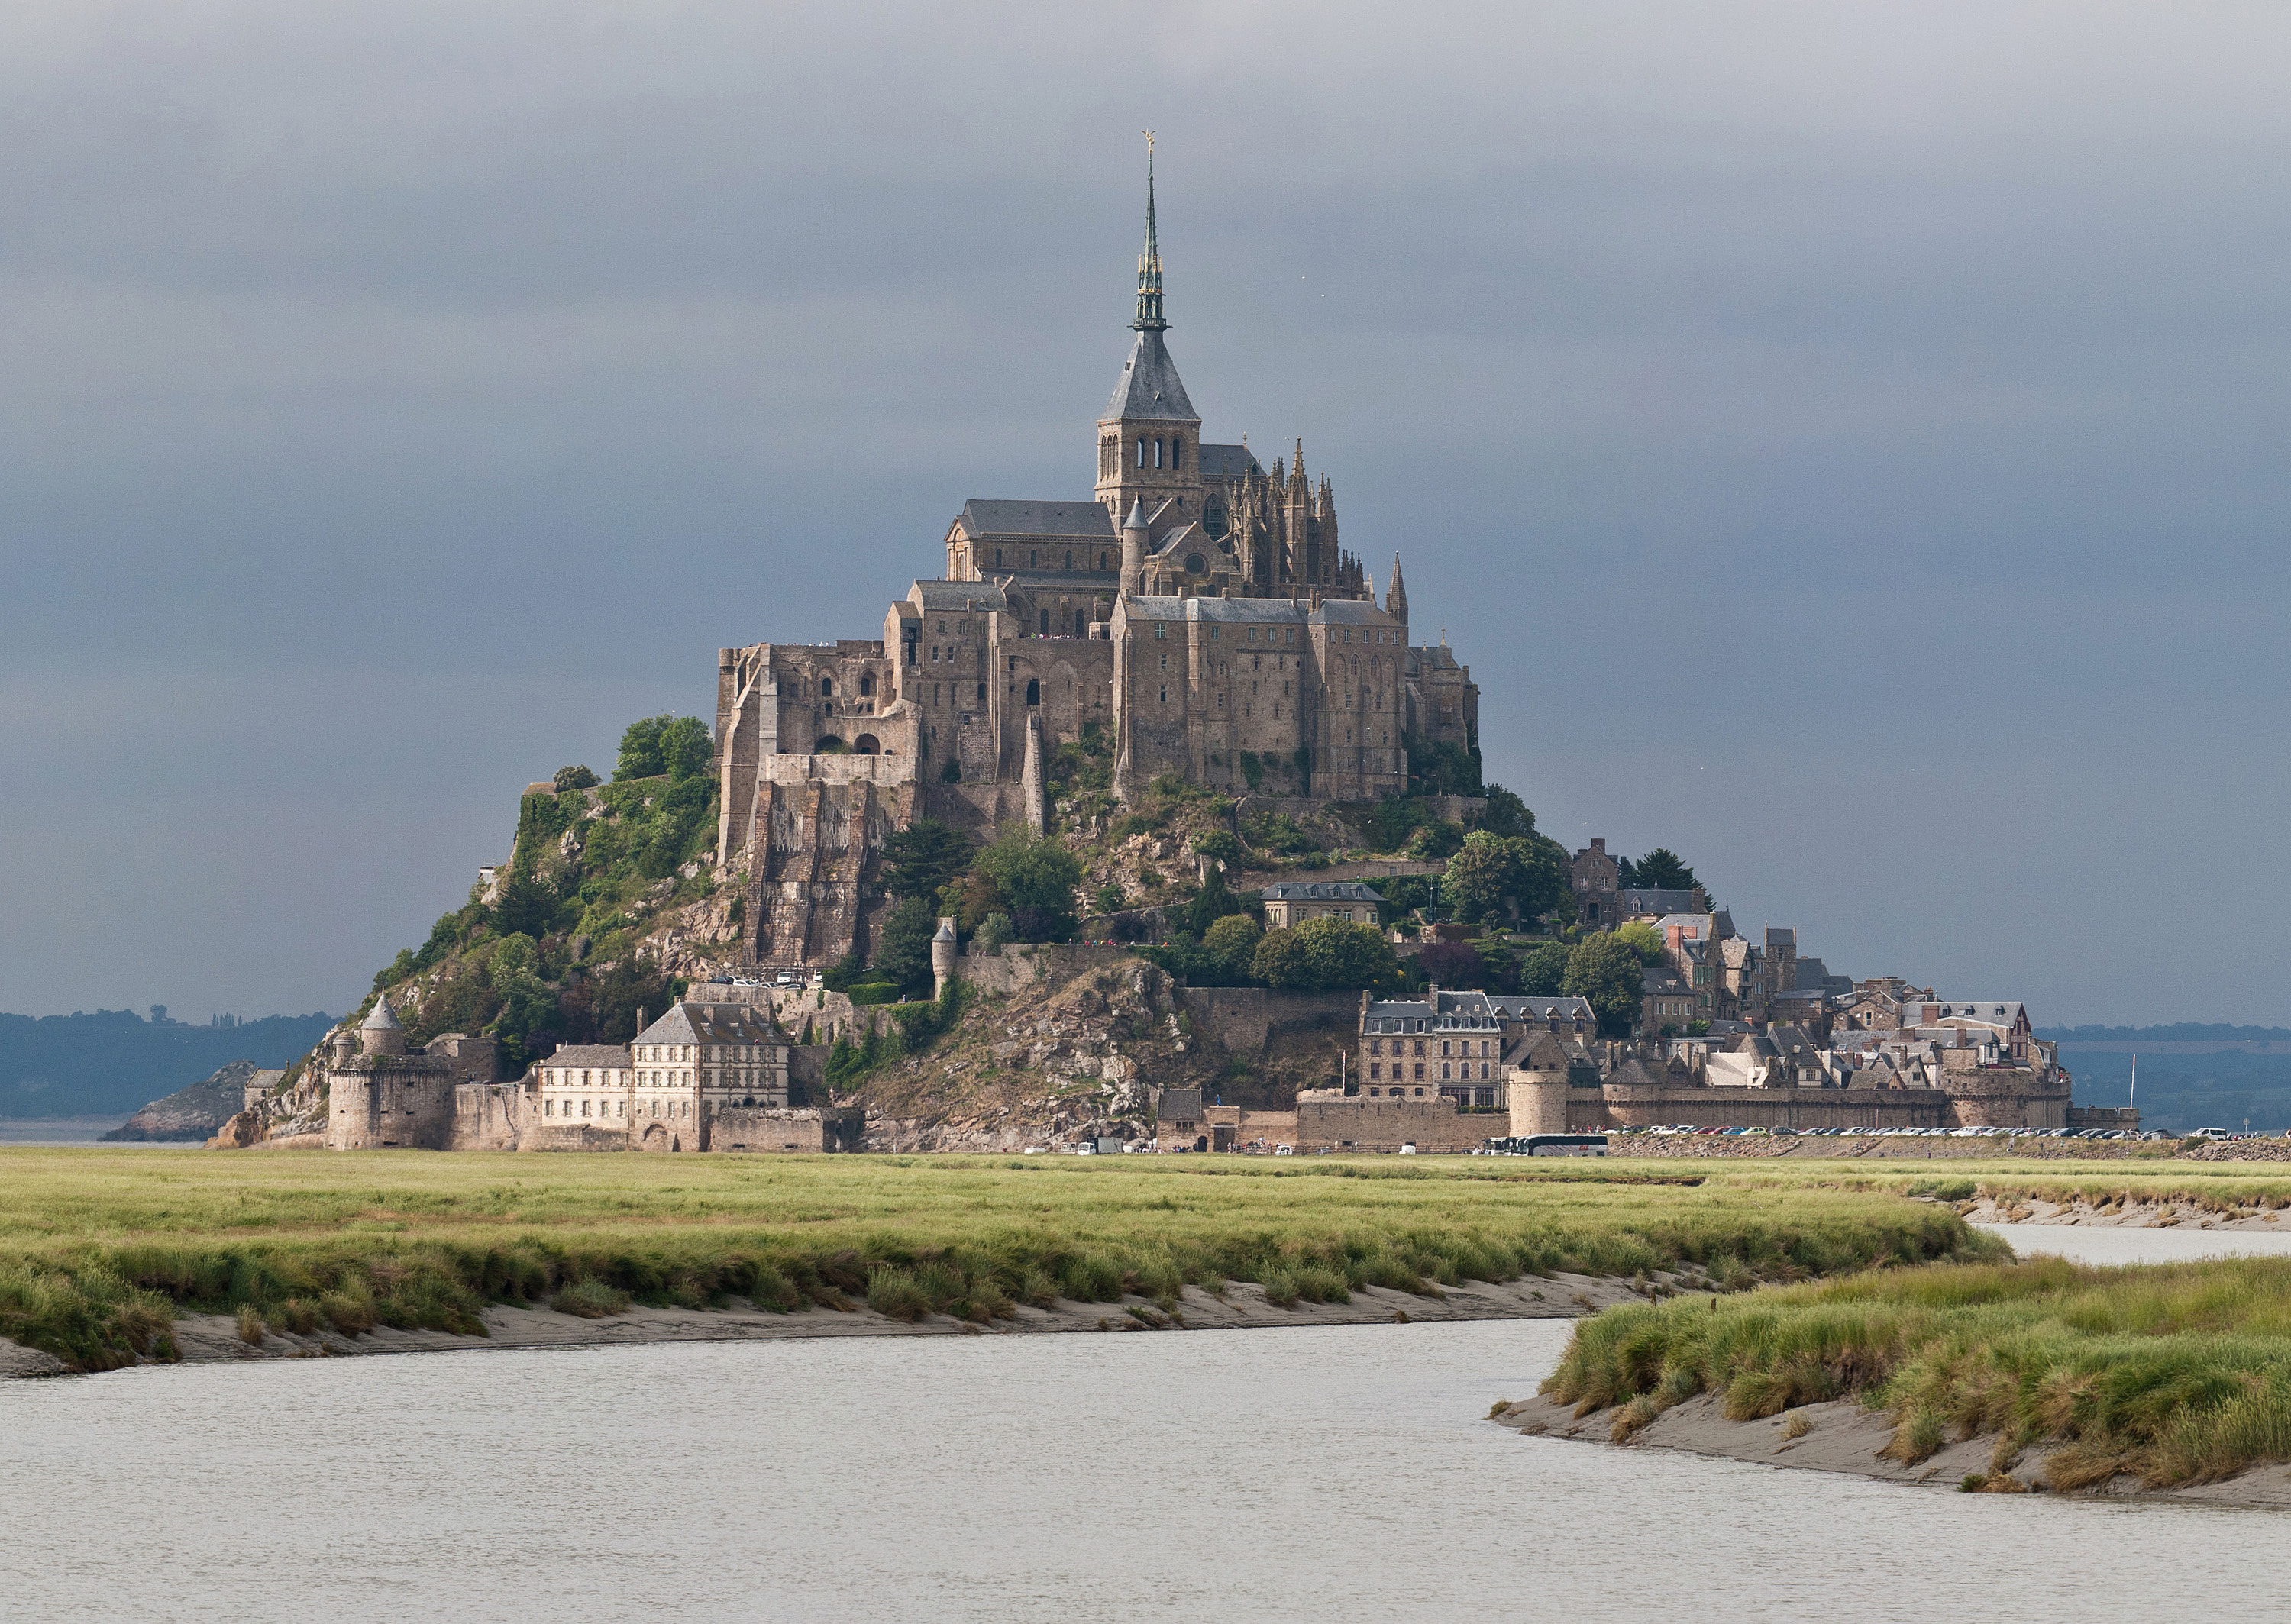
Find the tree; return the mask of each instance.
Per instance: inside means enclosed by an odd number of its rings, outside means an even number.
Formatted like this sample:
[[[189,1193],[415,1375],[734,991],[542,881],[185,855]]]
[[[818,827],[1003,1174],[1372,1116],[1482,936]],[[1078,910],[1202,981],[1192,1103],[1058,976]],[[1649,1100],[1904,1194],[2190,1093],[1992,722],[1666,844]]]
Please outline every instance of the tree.
[[[1662,962],[1664,955],[1664,942],[1652,925],[1644,921],[1631,921],[1620,927],[1615,933],[1618,937],[1631,946],[1644,965],[1652,966]]]
[[[926,896],[906,896],[896,905],[880,932],[874,962],[877,970],[911,994],[932,985],[931,943],[936,929],[936,912]]]
[[[552,933],[560,902],[553,888],[535,877],[529,867],[519,865],[501,886],[493,906],[491,922],[496,934],[504,937],[522,936],[532,938]]]
[[[1374,925],[1323,918],[1266,933],[1252,955],[1251,969],[1255,978],[1272,987],[1296,990],[1326,990],[1344,988],[1385,988],[1396,985],[1401,976],[1395,957],[1379,929]]]
[[[884,840],[884,887],[897,897],[935,899],[942,889],[969,869],[977,851],[976,842],[967,832],[934,819],[918,819],[906,829],[894,832]]]
[[[1247,912],[1236,912],[1217,919],[1202,938],[1203,949],[1230,984],[1242,984],[1250,978],[1254,954],[1263,933],[1256,920]]]
[[[1012,922],[1007,914],[997,912],[987,914],[978,924],[973,938],[975,947],[985,952],[997,952],[1012,938]]]
[[[1557,916],[1564,922],[1572,917],[1573,896],[1569,876],[1567,855],[1558,843],[1539,833],[1520,837],[1515,845],[1522,865],[1517,894],[1523,920]]]
[[[1197,856],[1209,859],[1215,863],[1231,864],[1238,861],[1244,854],[1244,849],[1240,840],[1230,832],[1223,829],[1215,829],[1199,837],[1192,844]]]
[[[1517,794],[1499,785],[1491,784],[1485,786],[1486,805],[1478,827],[1491,834],[1505,838],[1523,838],[1535,833],[1534,816]]]
[[[1417,964],[1427,980],[1444,988],[1479,989],[1488,985],[1487,966],[1481,952],[1469,942],[1428,942],[1417,956]]]
[[[662,731],[671,718],[664,715],[640,720],[627,726],[621,741],[615,772],[615,782],[659,776],[667,770],[662,750]]]
[[[1585,998],[1598,1018],[1601,1033],[1611,1037],[1627,1037],[1643,1005],[1644,985],[1641,959],[1630,945],[1612,933],[1604,932],[1590,937],[1571,953],[1563,988],[1565,994]]]
[[[1636,861],[1627,864],[1632,888],[1675,890],[1690,890],[1697,888],[1699,882],[1692,870],[1676,854],[1666,848],[1658,847]]]
[[[688,779],[707,771],[712,763],[713,750],[708,727],[695,717],[680,717],[666,720],[660,733],[660,747],[663,765],[669,775],[679,780]]]
[[[1562,995],[1572,951],[1565,944],[1552,942],[1539,946],[1527,954],[1520,968],[1519,984],[1523,994],[1539,997],[1554,997]]]
[[[559,792],[581,790],[595,786],[600,782],[596,775],[587,765],[561,767],[553,776],[554,786]]]
[[[1083,874],[1080,861],[1057,841],[1016,824],[977,855],[976,868],[992,880],[994,890],[1006,904],[1019,939],[1034,942],[1068,940],[1076,927],[1074,891]]]
[[[1475,922],[1499,912],[1506,898],[1519,896],[1524,875],[1518,842],[1479,830],[1467,836],[1460,849],[1449,859],[1443,890],[1460,922]]]
[[[1189,906],[1187,926],[1194,935],[1205,940],[1211,927],[1220,919],[1244,911],[1243,906],[1227,888],[1221,871],[1212,866],[1208,878]]]

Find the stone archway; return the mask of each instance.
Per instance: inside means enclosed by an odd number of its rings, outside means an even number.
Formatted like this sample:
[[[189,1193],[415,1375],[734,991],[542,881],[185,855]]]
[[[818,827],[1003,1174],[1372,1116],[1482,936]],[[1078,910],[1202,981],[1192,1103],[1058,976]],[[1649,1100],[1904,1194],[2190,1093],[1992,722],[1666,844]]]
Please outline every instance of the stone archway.
[[[639,1139],[639,1149],[647,1152],[663,1152],[668,1151],[670,1138],[667,1130],[658,1122],[653,1122],[646,1128]]]
[[[876,755],[880,753],[880,745],[876,736],[871,734],[862,733],[851,743],[851,752],[865,755]]]

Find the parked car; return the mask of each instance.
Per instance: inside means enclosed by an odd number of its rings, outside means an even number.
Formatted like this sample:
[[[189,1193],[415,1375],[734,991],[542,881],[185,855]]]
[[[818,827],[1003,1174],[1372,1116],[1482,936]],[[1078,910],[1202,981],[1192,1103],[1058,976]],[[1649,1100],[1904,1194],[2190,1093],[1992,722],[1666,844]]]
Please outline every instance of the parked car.
[[[803,985],[803,977],[800,971],[792,968],[781,969],[774,978],[775,986],[782,988],[800,988]]]

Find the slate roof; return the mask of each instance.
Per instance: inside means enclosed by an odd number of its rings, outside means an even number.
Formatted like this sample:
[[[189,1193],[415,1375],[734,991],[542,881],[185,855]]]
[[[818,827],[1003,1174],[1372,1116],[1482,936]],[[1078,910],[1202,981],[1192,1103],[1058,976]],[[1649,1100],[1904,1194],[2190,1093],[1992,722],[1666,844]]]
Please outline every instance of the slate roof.
[[[1697,904],[1695,892],[1690,889],[1623,888],[1618,894],[1621,904],[1631,912],[1664,915],[1694,912]]]
[[[922,608],[928,611],[964,611],[983,612],[1007,609],[1008,602],[1000,584],[987,581],[951,582],[941,580],[918,580],[914,584],[912,596],[919,597]]]
[[[1205,478],[1234,478],[1248,473],[1262,473],[1261,464],[1247,446],[1240,445],[1214,445],[1204,443],[1199,446],[1199,471]]]
[[[377,999],[374,1009],[361,1024],[361,1030],[400,1030],[400,1024],[390,1009],[386,993]]]
[[[1383,902],[1382,896],[1366,885],[1356,881],[1315,882],[1282,881],[1265,887],[1259,894],[1263,900],[1307,901]]]
[[[1560,1019],[1589,1021],[1594,1017],[1587,1001],[1579,997],[1551,997],[1492,994],[1483,991],[1443,989],[1436,993],[1436,1014],[1433,999],[1371,1001],[1364,1013],[1363,1020],[1450,1021],[1481,1023],[1528,1020],[1546,1022],[1555,1014]]]
[[[1199,415],[1194,409],[1159,330],[1150,329],[1139,332],[1100,421],[1121,419],[1156,419],[1199,422]]]
[[[1041,536],[1070,537],[1111,542],[1117,535],[1110,512],[1102,502],[1092,501],[1047,501],[974,498],[967,500],[959,521],[975,536]]]
[[[623,1046],[600,1045],[564,1045],[538,1063],[543,1069],[575,1068],[627,1068],[631,1064],[630,1049]]]
[[[774,1022],[758,1006],[742,1003],[707,1003],[687,1000],[681,1001],[637,1036],[637,1044],[774,1044],[789,1041]]]
[[[1162,1089],[1155,1111],[1157,1121],[1182,1121],[1201,1122],[1203,1115],[1202,1089]]]

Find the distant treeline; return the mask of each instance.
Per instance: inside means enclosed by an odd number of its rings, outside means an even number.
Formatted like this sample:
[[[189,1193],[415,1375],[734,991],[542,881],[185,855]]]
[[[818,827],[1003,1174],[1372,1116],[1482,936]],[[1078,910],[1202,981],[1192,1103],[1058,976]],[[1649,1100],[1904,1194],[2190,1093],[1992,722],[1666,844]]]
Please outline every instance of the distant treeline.
[[[230,1060],[245,1058],[264,1068],[282,1068],[309,1049],[334,1022],[326,1013],[269,1017],[227,1026],[197,1026],[170,1021],[152,1021],[128,1010],[100,1010],[44,1017],[0,1013],[0,1118],[54,1118],[126,1115],[143,1105],[205,1079]]]
[[[2049,1041],[2291,1041],[2291,1029],[2230,1025],[2181,1023],[2169,1025],[2127,1027],[2093,1025],[2036,1028],[2035,1036]]]

